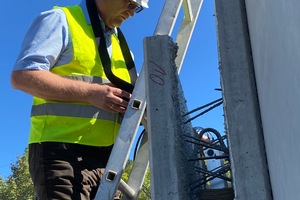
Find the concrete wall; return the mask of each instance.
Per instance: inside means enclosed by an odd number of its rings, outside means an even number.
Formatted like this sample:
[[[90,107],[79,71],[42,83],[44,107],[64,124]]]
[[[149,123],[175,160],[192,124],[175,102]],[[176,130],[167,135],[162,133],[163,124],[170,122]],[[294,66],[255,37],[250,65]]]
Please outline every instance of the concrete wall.
[[[147,102],[147,124],[149,147],[149,161],[151,172],[151,198],[158,200],[188,200],[197,199],[196,194],[196,190],[191,189],[191,183],[196,180],[197,174],[194,167],[194,163],[187,161],[191,158],[196,157],[196,153],[192,147],[191,143],[186,142],[186,135],[193,136],[194,134],[191,123],[184,123],[190,116],[183,116],[187,111],[186,102],[178,74],[177,67],[175,64],[175,59],[177,51],[177,46],[168,35],[158,36],[148,37],[144,40],[145,50],[145,78]]]
[[[223,98],[223,103],[225,122],[225,128],[228,138],[228,142],[230,153],[230,161],[233,180],[233,185],[235,196],[235,200],[272,200],[266,155],[260,116],[257,91],[255,82],[254,69],[252,58],[245,4],[244,0],[215,0],[217,25],[217,31],[219,58],[219,66]]]
[[[300,89],[299,91],[300,82],[300,0],[246,0],[246,6],[252,49],[253,57],[262,121],[268,163],[274,200],[294,200],[299,199],[300,183],[300,160],[299,156],[300,148]]]

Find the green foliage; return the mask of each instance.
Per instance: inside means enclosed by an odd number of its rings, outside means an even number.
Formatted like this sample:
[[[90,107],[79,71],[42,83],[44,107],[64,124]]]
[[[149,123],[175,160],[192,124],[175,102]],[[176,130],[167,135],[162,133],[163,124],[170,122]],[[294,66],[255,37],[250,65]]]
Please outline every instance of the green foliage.
[[[11,200],[33,200],[34,198],[34,190],[32,182],[30,178],[28,167],[28,149],[26,148],[23,156],[17,156],[17,160],[16,163],[11,163],[11,168],[12,174],[5,180],[1,178],[0,179],[0,199]]]

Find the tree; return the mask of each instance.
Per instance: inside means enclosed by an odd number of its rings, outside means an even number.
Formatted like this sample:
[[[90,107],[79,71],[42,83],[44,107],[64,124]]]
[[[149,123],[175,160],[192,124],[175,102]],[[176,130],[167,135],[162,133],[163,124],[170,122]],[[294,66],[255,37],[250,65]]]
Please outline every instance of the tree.
[[[16,163],[11,163],[11,168],[12,174],[5,180],[4,181],[1,177],[0,179],[0,199],[11,200],[33,200],[34,198],[34,190],[32,182],[29,174],[28,165],[28,148],[26,148],[23,156],[18,155]]]

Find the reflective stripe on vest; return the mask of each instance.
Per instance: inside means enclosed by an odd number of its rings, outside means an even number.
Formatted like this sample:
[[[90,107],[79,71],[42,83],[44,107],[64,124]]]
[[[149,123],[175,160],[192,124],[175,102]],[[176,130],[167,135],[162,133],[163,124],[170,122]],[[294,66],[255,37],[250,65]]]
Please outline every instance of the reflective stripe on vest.
[[[60,103],[43,103],[45,104],[36,105],[32,107],[31,113],[31,117],[47,115],[59,116],[74,117],[74,116],[82,118],[99,119],[113,121],[115,121],[116,117],[115,114],[108,112],[102,110],[93,106],[87,105],[72,104]],[[122,120],[122,117],[118,117],[118,119],[117,123],[121,124]]]
[[[34,104],[32,108],[31,119],[31,126],[29,143],[52,142],[60,142],[75,143],[94,146],[109,146],[113,144],[117,136],[123,116],[119,114],[114,114],[101,109],[84,102],[67,102],[53,101],[40,98],[34,97]],[[73,60],[69,63],[62,66],[56,66],[50,71],[64,77],[84,82],[104,84],[109,82],[104,72],[97,49],[97,45],[90,25],[86,24],[86,20],[80,6],[67,7],[61,8],[65,13],[68,21],[70,34],[72,39],[74,54]],[[130,83],[132,80],[126,66],[116,37],[112,36],[112,70],[115,75]]]

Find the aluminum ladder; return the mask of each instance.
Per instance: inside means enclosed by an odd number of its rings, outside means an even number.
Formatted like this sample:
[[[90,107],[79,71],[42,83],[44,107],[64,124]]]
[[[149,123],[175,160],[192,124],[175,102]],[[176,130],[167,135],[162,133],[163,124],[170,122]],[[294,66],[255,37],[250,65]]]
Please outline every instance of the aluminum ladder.
[[[145,76],[144,69],[145,65],[144,63],[134,89],[126,111],[116,140],[113,148],[101,182],[95,198],[95,200],[112,200],[118,188],[123,193],[122,200],[137,199],[142,186],[149,163],[148,151],[151,151],[148,146],[147,134],[144,136],[135,159],[134,164],[127,183],[121,179],[122,174],[128,160],[132,146],[135,140],[136,135],[141,124],[147,129],[146,114],[145,115],[146,105]],[[176,37],[176,42],[178,46],[177,56],[175,62],[179,73],[197,20],[202,4],[203,0],[166,0],[153,36],[164,35],[171,36],[173,30],[177,19],[179,15],[181,6],[183,9],[183,18]]]

